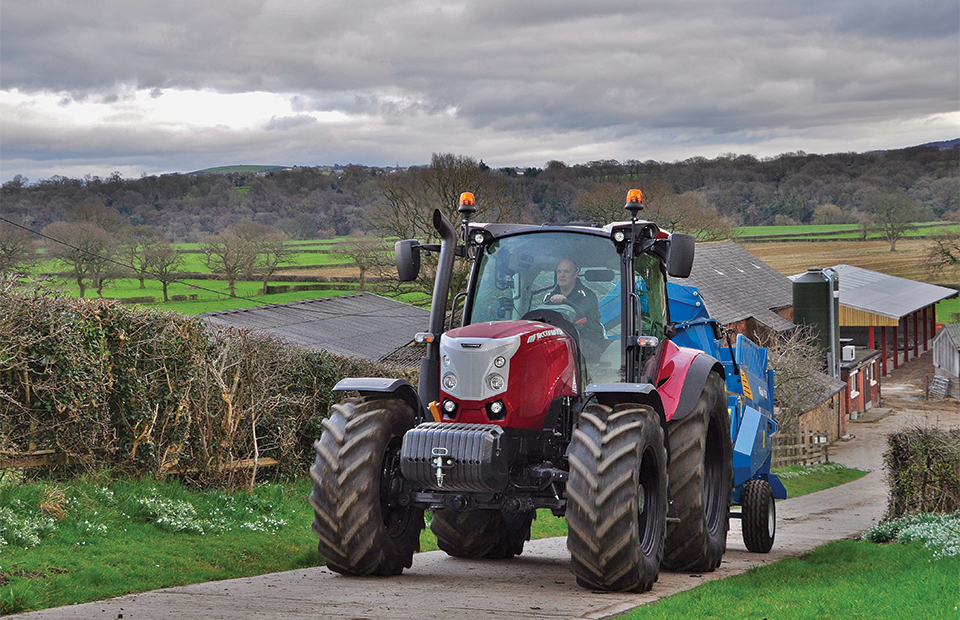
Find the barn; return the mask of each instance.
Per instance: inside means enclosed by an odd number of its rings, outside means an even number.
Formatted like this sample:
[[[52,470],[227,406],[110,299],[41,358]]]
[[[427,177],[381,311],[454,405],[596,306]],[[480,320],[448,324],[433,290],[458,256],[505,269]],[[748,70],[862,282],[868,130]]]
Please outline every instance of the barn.
[[[921,354],[920,349],[927,351],[936,331],[936,305],[942,300],[958,297],[958,292],[952,289],[889,275],[849,265],[841,264],[833,267],[839,277],[840,309],[839,318],[840,338],[856,346],[880,350],[880,371],[884,377],[888,374],[888,361],[892,361],[893,369]]]

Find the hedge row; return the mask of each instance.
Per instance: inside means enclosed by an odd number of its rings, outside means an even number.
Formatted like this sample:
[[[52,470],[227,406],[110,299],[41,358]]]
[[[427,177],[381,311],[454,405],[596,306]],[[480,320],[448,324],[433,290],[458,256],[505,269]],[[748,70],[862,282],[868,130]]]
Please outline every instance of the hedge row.
[[[945,513],[960,510],[960,429],[945,430],[933,427],[918,427],[889,435],[888,443],[889,449],[884,455],[886,468],[889,473],[891,492],[886,519],[893,519],[916,513]]]
[[[176,471],[200,483],[238,483],[251,472],[234,467],[240,460],[269,457],[278,460],[281,475],[299,475],[313,462],[312,440],[319,438],[321,420],[340,395],[332,392],[333,385],[344,376],[395,376],[398,371],[361,360],[297,348],[277,339],[239,330],[208,327],[198,319],[160,310],[121,306],[117,301],[67,298],[36,285],[22,286],[10,280],[0,280],[0,457],[54,449],[62,472],[108,470],[126,474],[162,476]]]

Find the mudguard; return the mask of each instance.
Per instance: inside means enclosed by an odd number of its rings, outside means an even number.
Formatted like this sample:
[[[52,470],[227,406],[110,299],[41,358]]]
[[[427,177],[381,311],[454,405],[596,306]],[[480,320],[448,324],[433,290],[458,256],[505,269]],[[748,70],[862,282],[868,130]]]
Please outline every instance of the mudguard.
[[[408,381],[400,379],[375,378],[360,377],[358,378],[345,378],[341,380],[333,387],[333,391],[354,391],[359,392],[361,396],[372,399],[393,398],[399,398],[408,404],[419,420],[424,418],[421,402],[416,390]]]
[[[611,407],[624,402],[636,403],[650,406],[657,414],[665,437],[665,446],[669,455],[669,445],[666,441],[668,434],[664,406],[659,393],[654,385],[646,383],[594,383],[586,386],[584,395],[586,399],[596,398],[599,403]]]
[[[715,371],[723,378],[724,372],[722,364],[714,358],[701,351],[679,346],[668,340],[664,345],[657,381],[658,390],[665,416],[668,421],[682,419],[691,413],[695,407],[711,371]]]
[[[654,385],[643,383],[594,383],[586,386],[585,391],[586,398],[594,397],[603,405],[612,406],[625,402],[631,402],[649,405],[663,417],[664,413],[664,407],[659,394]]]

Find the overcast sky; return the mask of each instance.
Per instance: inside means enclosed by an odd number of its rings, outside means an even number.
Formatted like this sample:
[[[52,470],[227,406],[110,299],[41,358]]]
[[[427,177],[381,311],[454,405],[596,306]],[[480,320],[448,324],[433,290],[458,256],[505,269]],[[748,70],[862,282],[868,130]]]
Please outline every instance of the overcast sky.
[[[541,166],[554,159],[573,164],[597,159],[673,161],[731,153],[773,156],[786,152],[826,153],[897,148],[960,137],[960,6],[956,0],[657,0],[275,0],[83,0],[2,0],[0,7],[0,179],[105,176],[117,171],[128,177],[235,164],[316,165],[351,163],[406,166],[428,163],[432,152],[474,156],[492,166]]]

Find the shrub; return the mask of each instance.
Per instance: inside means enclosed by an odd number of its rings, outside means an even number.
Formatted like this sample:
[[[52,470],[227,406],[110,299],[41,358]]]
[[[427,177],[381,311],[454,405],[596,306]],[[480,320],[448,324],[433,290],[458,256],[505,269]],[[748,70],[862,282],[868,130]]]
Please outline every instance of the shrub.
[[[891,491],[886,518],[890,520],[914,513],[945,513],[960,510],[960,429],[946,430],[933,427],[918,427],[893,434],[888,439],[889,448],[885,455],[885,463],[890,479]]]
[[[331,403],[341,398],[331,388],[344,376],[388,376],[397,372],[366,361],[293,347],[279,339],[240,330],[209,327],[196,318],[158,310],[123,306],[112,300],[70,298],[33,284],[22,286],[10,280],[0,280],[0,454],[56,450],[58,472],[105,470],[158,477],[175,472],[202,483],[233,484],[254,479],[258,471],[236,467],[244,459],[271,457],[279,461],[279,475],[302,474],[313,461],[312,441],[319,438],[320,424]]]

